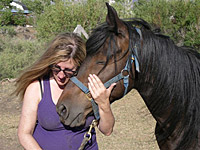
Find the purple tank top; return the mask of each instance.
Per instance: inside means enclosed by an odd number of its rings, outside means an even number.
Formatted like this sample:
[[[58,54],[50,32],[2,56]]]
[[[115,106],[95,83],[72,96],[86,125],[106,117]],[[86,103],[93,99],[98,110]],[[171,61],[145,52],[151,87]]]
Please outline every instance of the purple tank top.
[[[78,150],[84,137],[84,134],[88,131],[89,127],[89,126],[94,118],[93,116],[87,118],[85,126],[80,129],[76,129],[70,128],[65,126],[60,122],[59,117],[56,111],[56,106],[52,101],[50,85],[49,78],[43,80],[44,93],[42,99],[39,104],[38,106],[38,110],[37,114],[38,120],[34,131],[33,136],[43,150]],[[96,133],[94,129],[92,131],[92,137],[85,147],[85,150],[98,150],[98,147],[96,139]]]

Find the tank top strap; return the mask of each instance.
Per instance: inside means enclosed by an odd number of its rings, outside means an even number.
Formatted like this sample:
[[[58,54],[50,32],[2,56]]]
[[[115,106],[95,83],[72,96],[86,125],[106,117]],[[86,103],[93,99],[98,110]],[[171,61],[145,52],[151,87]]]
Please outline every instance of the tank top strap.
[[[46,101],[51,101],[51,94],[50,83],[48,75],[47,77],[46,75],[43,79],[43,86],[44,90],[42,91],[44,91],[43,95],[42,100],[44,99]]]
[[[41,79],[40,78],[38,79],[40,86],[41,98],[43,97],[43,88]]]

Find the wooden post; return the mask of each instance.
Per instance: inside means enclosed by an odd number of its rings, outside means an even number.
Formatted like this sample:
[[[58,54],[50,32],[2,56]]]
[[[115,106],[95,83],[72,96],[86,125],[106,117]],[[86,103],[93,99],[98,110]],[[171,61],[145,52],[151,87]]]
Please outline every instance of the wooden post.
[[[84,29],[81,25],[77,25],[77,26],[74,30],[73,32],[77,33],[81,36],[82,33],[84,35],[87,40],[89,36],[88,35]]]

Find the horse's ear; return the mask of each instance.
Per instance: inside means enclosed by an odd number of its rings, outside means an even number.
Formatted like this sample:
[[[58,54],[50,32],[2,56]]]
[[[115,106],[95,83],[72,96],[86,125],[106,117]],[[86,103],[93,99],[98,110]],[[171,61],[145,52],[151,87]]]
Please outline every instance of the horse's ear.
[[[115,9],[107,3],[106,4],[108,11],[106,18],[106,20],[107,24],[113,28],[115,33],[117,34],[121,33],[122,35],[125,27],[125,24],[123,23],[121,19],[119,19],[118,15]]]

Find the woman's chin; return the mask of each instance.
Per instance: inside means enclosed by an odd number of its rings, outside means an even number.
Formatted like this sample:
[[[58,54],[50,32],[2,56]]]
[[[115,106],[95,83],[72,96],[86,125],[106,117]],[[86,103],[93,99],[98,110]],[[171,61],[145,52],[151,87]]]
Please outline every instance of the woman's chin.
[[[61,87],[65,86],[68,82],[69,80],[70,79],[66,79],[64,82],[57,80],[58,85]]]

